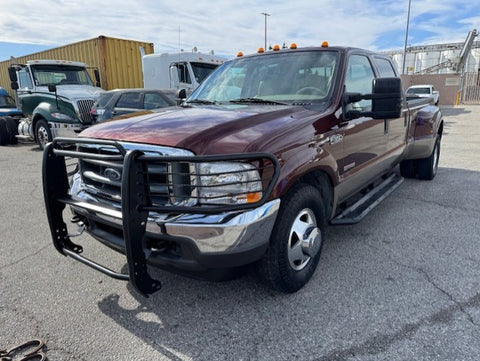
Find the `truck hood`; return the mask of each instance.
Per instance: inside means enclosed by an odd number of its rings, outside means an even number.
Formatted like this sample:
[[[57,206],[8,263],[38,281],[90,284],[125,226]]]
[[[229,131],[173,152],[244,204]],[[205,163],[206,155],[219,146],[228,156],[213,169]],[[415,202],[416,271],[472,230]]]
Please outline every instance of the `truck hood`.
[[[135,114],[126,119],[114,120],[91,127],[82,132],[80,136],[85,137],[143,143],[176,147],[190,150],[198,154],[205,154],[238,153],[250,151],[267,151],[267,144],[279,138],[285,137],[302,124],[301,120],[318,113],[314,113],[298,106],[281,106],[277,105],[267,106],[256,106],[232,105],[232,106],[177,108],[165,108],[151,112],[143,112]]]
[[[96,99],[100,93],[104,92],[104,90],[100,88],[92,86],[86,85],[75,85],[69,84],[71,85],[57,85],[57,95],[63,97],[70,99]],[[47,87],[40,87],[45,89],[41,91],[49,92]]]

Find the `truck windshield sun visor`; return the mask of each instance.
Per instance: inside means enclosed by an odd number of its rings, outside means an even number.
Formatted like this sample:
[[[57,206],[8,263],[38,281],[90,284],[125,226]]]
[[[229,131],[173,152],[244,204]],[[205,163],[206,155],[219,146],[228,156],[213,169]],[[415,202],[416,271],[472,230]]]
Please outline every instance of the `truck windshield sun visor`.
[[[279,163],[274,155],[266,153],[254,153],[202,156],[186,155],[165,155],[155,150],[128,150],[120,142],[77,138],[57,138],[45,148],[43,163],[43,186],[48,218],[54,245],[61,254],[72,256],[72,252],[76,254],[74,258],[110,276],[120,279],[129,279],[135,288],[143,294],[153,293],[160,288],[160,282],[152,279],[147,272],[148,248],[145,234],[147,219],[162,214],[214,214],[252,209],[261,206],[268,200],[279,175]],[[92,211],[95,206],[88,203],[88,197],[94,197],[109,205],[100,211],[122,221],[125,252],[129,269],[128,276],[114,272],[80,255],[84,249],[71,241],[64,218],[64,211],[67,205]],[[72,191],[74,187],[81,189],[84,199],[75,198]]]

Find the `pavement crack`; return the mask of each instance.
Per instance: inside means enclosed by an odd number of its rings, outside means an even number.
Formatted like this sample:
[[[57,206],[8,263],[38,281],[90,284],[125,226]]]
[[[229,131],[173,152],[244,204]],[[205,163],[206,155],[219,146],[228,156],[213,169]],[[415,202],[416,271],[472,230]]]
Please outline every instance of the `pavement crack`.
[[[453,295],[444,289],[438,284],[435,282],[427,271],[421,267],[412,266],[400,262],[395,259],[389,254],[386,252],[384,252],[387,257],[393,262],[399,266],[405,268],[409,269],[418,273],[424,276],[428,283],[429,283],[436,289],[446,296],[450,301],[454,303],[458,306],[458,310],[464,314],[472,325],[479,327],[480,325],[476,323],[471,315],[465,308],[462,303],[456,300]],[[370,244],[369,246],[373,248],[378,251],[380,251],[380,249]]]
[[[441,323],[448,323],[454,318],[454,314],[459,310],[469,307],[476,308],[480,308],[480,293],[478,293],[464,302],[458,302],[448,307],[444,308],[429,316],[422,318],[415,322],[405,324],[397,331],[393,333],[374,335],[362,343],[343,349],[332,350],[326,355],[314,360],[317,361],[345,361],[352,357],[356,357],[368,355],[377,355],[388,350],[395,343],[411,339],[421,328],[435,325]]]
[[[475,322],[471,315],[467,312],[463,306],[463,304],[455,299],[452,294],[445,290],[437,284],[423,268],[419,267],[418,267],[416,268],[415,268],[418,272],[423,274],[429,283],[438,290],[445,295],[453,302],[457,305],[459,310],[463,313],[472,324],[478,327],[480,325]]]
[[[32,253],[22,257],[14,261],[1,266],[0,265],[0,270],[2,270],[8,268],[17,264],[25,260],[26,259],[36,256],[45,249],[50,247],[50,243],[48,243]]]

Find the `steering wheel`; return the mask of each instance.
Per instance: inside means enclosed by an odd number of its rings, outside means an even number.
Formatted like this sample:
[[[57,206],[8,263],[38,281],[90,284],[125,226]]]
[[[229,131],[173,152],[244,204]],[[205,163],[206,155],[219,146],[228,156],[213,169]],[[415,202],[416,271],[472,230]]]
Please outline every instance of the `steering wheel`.
[[[324,93],[323,92],[321,89],[311,86],[307,86],[302,88],[297,91],[296,90],[296,94],[309,94],[313,95],[316,94],[320,95]]]

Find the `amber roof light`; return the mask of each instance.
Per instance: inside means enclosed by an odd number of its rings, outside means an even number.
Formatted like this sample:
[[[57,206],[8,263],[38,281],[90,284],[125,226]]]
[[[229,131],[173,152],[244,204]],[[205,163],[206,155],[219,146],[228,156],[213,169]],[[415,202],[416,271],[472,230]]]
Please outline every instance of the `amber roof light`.
[[[322,42],[321,47],[329,47],[329,43],[327,41],[323,41],[325,42]]]

